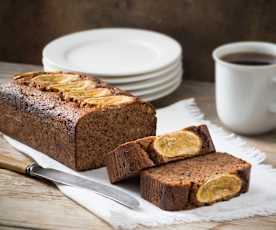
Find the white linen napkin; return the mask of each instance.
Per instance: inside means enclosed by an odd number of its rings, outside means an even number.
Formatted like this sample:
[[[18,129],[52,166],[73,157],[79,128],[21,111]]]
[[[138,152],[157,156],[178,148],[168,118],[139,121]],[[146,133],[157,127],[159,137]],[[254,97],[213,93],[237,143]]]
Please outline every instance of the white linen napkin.
[[[140,210],[131,210],[110,200],[85,189],[76,188],[62,185],[56,185],[64,194],[107,222],[115,228],[130,229],[134,228],[140,225],[147,226],[155,226],[198,221],[217,221],[230,220],[260,215],[268,215],[276,213],[276,170],[269,165],[261,164],[265,157],[264,153],[248,145],[242,140],[234,135],[226,133],[223,129],[216,126],[204,119],[202,114],[196,106],[193,99],[188,99],[176,103],[167,107],[157,110],[158,124],[158,134],[180,129],[187,126],[205,123],[209,128],[212,137],[217,150],[228,152],[253,164],[252,170],[250,188],[249,192],[231,200],[226,202],[221,202],[213,205],[186,211],[168,212],[160,209],[140,197],[139,192],[139,186],[132,183],[124,183],[120,185],[110,185],[121,189],[127,192],[138,199],[141,205]],[[77,173],[56,161],[43,154],[7,137],[6,138],[13,146],[35,159],[41,166],[53,168],[74,174],[78,174],[106,184],[110,184],[108,180],[105,168],[95,170],[91,170],[81,173]]]

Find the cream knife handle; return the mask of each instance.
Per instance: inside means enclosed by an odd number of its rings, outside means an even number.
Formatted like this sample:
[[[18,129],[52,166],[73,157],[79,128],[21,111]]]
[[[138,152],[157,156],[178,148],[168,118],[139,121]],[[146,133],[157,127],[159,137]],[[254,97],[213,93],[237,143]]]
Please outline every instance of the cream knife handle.
[[[20,153],[16,152],[8,151],[1,149],[0,150],[0,168],[6,169],[17,172],[22,174],[26,174],[28,167],[35,163],[32,159]]]

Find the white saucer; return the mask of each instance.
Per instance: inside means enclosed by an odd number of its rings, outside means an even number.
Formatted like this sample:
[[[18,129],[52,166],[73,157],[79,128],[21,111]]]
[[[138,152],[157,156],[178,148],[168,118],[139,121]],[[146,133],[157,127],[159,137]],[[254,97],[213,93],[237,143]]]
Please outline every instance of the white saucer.
[[[123,84],[116,84],[116,86],[124,90],[129,91],[143,89],[151,88],[160,86],[161,85],[165,84],[171,80],[173,80],[177,74],[181,71],[183,75],[183,71],[180,65],[179,67],[174,69],[174,70],[167,74],[163,76],[161,76],[157,78],[145,80],[140,82],[136,82]]]
[[[118,76],[135,75],[147,73],[159,70],[168,66],[175,62],[181,55],[181,47],[177,41],[165,35],[155,32],[137,29],[117,28],[111,28],[107,29],[97,29],[75,33],[61,37],[49,43],[43,50],[43,57],[45,57],[61,69],[92,74],[99,76]]]
[[[139,75],[123,76],[113,76],[115,77],[107,76],[101,76],[93,75],[111,84],[120,84],[138,82],[150,79],[154,79],[159,80],[163,75],[163,77],[169,74],[177,68],[181,67],[182,63],[181,59],[177,59],[176,61],[167,67],[157,71],[149,73]],[[45,71],[72,71],[72,70],[61,68],[55,65],[50,61],[46,58],[43,58],[42,61],[44,68]],[[86,74],[91,74],[89,73],[83,73]]]
[[[143,96],[160,92],[165,91],[169,89],[179,82],[181,80],[182,76],[182,72],[180,69],[174,76],[174,78],[160,85],[153,87],[145,89],[135,90],[129,90],[129,92],[136,96]]]
[[[129,92],[136,96],[138,96],[143,100],[148,101],[152,101],[158,99],[167,95],[173,92],[180,85],[183,72],[182,67],[181,65],[176,65],[177,68],[172,69],[169,73],[163,72],[166,74],[163,76],[155,76],[154,78],[150,79],[143,80],[138,82],[132,82],[124,84],[114,84],[113,82],[113,85]],[[44,70],[47,71],[55,71],[62,70],[62,69],[58,69],[57,67],[53,67],[48,64],[47,64],[44,59]],[[65,70],[63,69],[64,72]]]
[[[170,88],[166,90],[162,90],[161,92],[154,93],[149,95],[141,96],[140,97],[141,99],[145,101],[150,101],[148,102],[152,101],[162,98],[172,93],[181,85],[182,79],[181,79]]]

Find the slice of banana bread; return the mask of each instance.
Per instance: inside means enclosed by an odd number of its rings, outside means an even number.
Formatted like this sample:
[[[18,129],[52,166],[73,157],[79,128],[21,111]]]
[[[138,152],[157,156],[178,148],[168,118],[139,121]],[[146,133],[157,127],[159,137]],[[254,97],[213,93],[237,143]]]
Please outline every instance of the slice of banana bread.
[[[114,183],[139,174],[141,170],[168,162],[187,158],[212,152],[216,151],[206,125],[201,125],[199,126],[193,126],[174,132],[159,136],[151,136],[126,143],[121,145],[108,154],[106,156],[105,161],[110,181]]]
[[[151,202],[160,208],[166,210],[174,211],[179,210],[183,210],[205,205],[209,205],[216,202],[230,199],[242,193],[248,192],[251,165],[248,163],[229,154],[217,152],[171,163],[157,167],[145,170],[141,173],[140,180],[140,184],[141,194],[143,198]]]
[[[155,110],[151,104],[140,101],[139,99],[117,88],[113,88],[104,82],[94,78],[74,73],[50,72],[30,72],[16,75],[13,80],[7,83],[0,85],[0,131],[7,135],[20,141],[48,155],[70,167],[77,170],[83,170],[101,167],[104,165],[104,155],[109,152],[120,144],[146,136],[155,135],[156,123]]]

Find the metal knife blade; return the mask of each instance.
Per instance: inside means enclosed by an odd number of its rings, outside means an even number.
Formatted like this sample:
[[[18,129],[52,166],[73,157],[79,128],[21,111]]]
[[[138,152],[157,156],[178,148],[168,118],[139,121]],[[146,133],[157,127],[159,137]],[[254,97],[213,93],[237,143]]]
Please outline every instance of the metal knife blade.
[[[98,194],[99,194],[115,201],[123,205],[132,209],[135,209],[139,207],[139,201],[133,197],[126,193],[118,189],[87,179],[60,171],[54,169],[48,168],[43,168],[35,163],[28,168],[27,173],[31,176],[42,178],[65,185],[74,186],[91,190]]]

